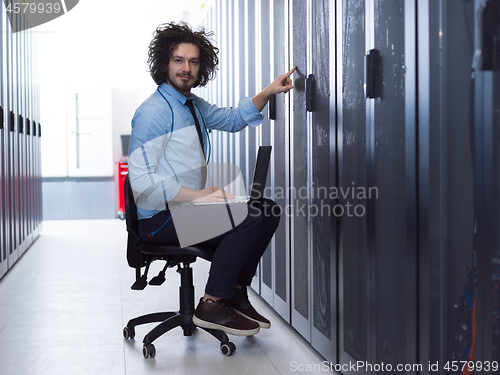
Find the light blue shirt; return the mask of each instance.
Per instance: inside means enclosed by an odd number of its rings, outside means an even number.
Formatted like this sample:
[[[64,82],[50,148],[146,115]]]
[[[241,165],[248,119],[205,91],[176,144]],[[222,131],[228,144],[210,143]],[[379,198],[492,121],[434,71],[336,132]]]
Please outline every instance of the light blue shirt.
[[[241,98],[237,108],[219,108],[192,94],[188,98],[163,82],[158,88],[136,111],[132,120],[132,127],[129,150],[129,178],[138,210],[138,219],[146,219],[167,208],[167,202],[177,196],[182,186],[198,190],[202,187],[201,168],[206,166],[193,116],[185,104],[186,100],[193,100],[195,111],[202,131],[205,155],[207,151],[207,129],[235,132],[242,130],[248,125],[257,126],[263,122],[263,116],[255,107],[251,98]]]

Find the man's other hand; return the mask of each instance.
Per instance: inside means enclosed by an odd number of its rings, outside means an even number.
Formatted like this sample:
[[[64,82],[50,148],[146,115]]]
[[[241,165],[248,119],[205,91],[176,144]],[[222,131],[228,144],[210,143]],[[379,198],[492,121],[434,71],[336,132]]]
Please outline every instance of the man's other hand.
[[[211,187],[198,191],[199,197],[193,200],[193,202],[198,203],[221,202],[223,202],[234,199],[236,197],[234,195],[229,193],[224,190],[214,186]]]

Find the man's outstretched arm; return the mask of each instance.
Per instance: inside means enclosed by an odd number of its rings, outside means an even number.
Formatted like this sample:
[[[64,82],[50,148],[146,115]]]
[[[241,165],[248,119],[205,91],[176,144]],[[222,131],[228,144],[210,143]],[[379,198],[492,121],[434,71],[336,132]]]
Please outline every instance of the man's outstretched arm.
[[[268,86],[258,94],[252,98],[254,104],[256,108],[259,112],[263,109],[271,97],[272,95],[282,93],[282,92],[286,93],[294,87],[290,78],[289,78],[296,68],[295,65],[290,71],[282,75],[281,75]]]

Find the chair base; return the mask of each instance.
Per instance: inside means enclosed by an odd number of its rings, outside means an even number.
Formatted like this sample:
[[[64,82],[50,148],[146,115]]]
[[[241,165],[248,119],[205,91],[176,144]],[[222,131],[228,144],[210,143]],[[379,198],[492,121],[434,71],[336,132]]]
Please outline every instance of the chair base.
[[[143,344],[150,344],[160,336],[176,327],[181,327],[183,330],[184,336],[191,336],[194,328],[199,328],[209,333],[216,338],[222,343],[228,343],[229,339],[226,333],[220,330],[215,330],[197,326],[192,323],[193,314],[182,314],[178,312],[162,312],[158,313],[148,314],[130,320],[124,330],[128,330],[129,333],[127,338],[133,338],[135,335],[135,327],[139,325],[150,323],[161,322],[146,335],[143,340]]]
[[[179,312],[163,312],[147,314],[130,320],[124,328],[123,333],[125,339],[133,339],[135,336],[135,327],[139,325],[150,323],[160,323],[147,334],[143,340],[143,353],[145,358],[154,357],[156,353],[152,342],[165,333],[176,327],[181,327],[185,336],[191,336],[194,328],[200,328],[207,332],[219,340],[222,353],[228,356],[233,354],[236,349],[235,345],[230,341],[226,333],[220,330],[216,330],[199,327],[193,324],[192,320],[194,312],[194,290],[192,274],[192,269],[189,263],[184,263],[184,267],[178,266],[178,271],[181,275],[181,285],[179,289],[180,308]]]

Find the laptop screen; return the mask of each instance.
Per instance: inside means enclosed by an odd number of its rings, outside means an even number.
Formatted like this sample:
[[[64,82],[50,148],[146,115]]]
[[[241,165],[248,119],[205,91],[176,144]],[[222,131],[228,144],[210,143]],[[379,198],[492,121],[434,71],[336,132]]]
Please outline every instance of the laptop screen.
[[[263,197],[265,188],[269,165],[272,146],[260,146],[258,152],[253,181],[250,194],[250,202],[257,200]]]

